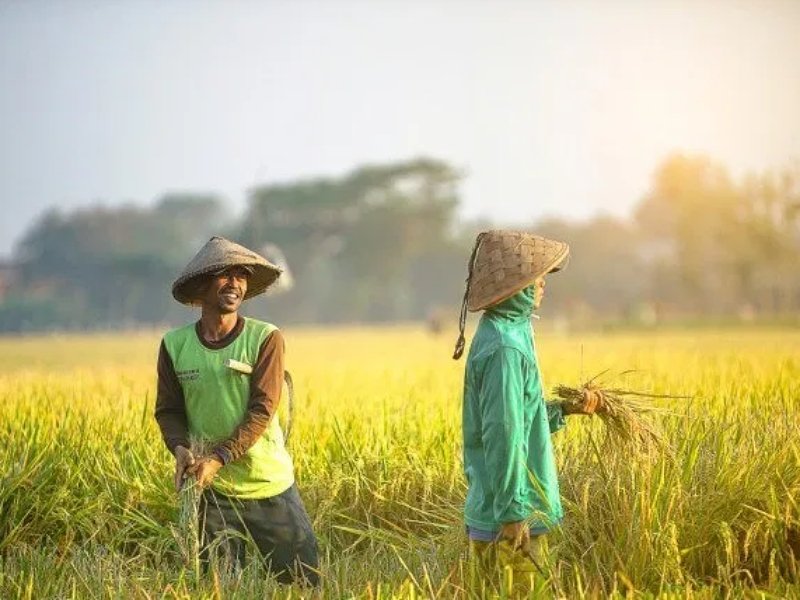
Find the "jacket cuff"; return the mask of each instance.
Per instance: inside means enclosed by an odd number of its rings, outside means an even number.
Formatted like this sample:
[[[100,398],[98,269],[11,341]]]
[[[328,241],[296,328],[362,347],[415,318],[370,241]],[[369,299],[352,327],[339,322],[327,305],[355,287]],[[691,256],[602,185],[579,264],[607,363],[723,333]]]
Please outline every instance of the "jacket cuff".
[[[167,440],[166,444],[171,454],[175,455],[176,447],[181,446],[185,448],[190,449],[190,443],[185,439],[178,439],[172,438],[174,439]]]
[[[566,426],[566,414],[562,402],[547,402],[546,404],[550,434],[552,434],[557,432]]]

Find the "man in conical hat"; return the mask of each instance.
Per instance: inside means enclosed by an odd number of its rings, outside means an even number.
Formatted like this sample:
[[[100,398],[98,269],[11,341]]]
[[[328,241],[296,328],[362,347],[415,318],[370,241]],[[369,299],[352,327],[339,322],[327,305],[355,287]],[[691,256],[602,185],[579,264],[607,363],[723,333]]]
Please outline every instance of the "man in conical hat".
[[[209,547],[221,549],[239,564],[244,559],[245,545],[240,536],[251,537],[280,583],[298,582],[319,584],[317,543],[295,483],[292,460],[286,449],[277,414],[284,378],[284,337],[274,325],[237,314],[243,301],[264,292],[280,275],[282,270],[251,250],[220,237],[212,237],[194,257],[171,287],[173,296],[180,303],[201,308],[200,320],[168,332],[161,342],[158,363],[158,387],[155,413],[165,444],[176,458],[175,486],[180,489],[189,475],[203,488],[200,516],[204,558],[209,559]],[[232,529],[240,535],[225,534]],[[212,544],[219,537],[224,541]]]
[[[543,535],[559,524],[563,517],[556,468],[550,435],[564,425],[564,410],[560,404],[545,403],[531,324],[532,313],[542,303],[545,276],[564,268],[570,250],[566,243],[522,232],[493,230],[479,233],[469,262],[467,283],[461,310],[460,331],[453,359],[461,358],[465,345],[464,330],[467,311],[484,311],[469,350],[465,372],[463,406],[464,465],[468,486],[465,508],[465,518],[473,566],[481,576],[495,576],[500,571],[510,571],[514,587],[521,592],[532,585]],[[576,412],[590,415],[597,409],[597,398],[586,398]]]

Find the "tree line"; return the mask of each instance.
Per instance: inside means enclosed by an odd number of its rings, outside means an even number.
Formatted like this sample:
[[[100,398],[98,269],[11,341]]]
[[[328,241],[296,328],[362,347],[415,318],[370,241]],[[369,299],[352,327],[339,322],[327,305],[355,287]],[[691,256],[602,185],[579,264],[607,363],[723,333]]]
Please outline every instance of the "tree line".
[[[443,160],[420,158],[396,163],[361,166],[338,177],[320,177],[259,186],[249,191],[246,212],[238,219],[230,218],[223,199],[213,194],[169,194],[151,206],[89,207],[69,212],[49,210],[32,225],[14,249],[11,282],[0,302],[0,331],[133,327],[183,322],[192,316],[170,298],[170,284],[195,252],[212,235],[221,234],[256,250],[269,243],[281,248],[292,271],[294,286],[286,292],[252,300],[248,312],[281,323],[379,322],[450,318],[458,311],[466,274],[466,263],[476,232],[493,226],[488,222],[458,221],[459,185],[465,175]],[[547,312],[567,320],[619,320],[651,324],[666,319],[728,316],[746,319],[800,313],[800,169],[798,165],[734,179],[723,166],[704,156],[673,155],[662,161],[630,218],[602,216],[578,222],[555,218],[515,226],[571,243],[571,264],[548,289]]]

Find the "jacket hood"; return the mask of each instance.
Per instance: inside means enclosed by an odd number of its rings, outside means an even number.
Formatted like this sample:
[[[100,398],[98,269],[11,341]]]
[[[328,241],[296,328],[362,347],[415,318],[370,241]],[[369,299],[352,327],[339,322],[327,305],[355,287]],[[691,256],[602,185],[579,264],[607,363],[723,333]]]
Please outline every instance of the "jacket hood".
[[[530,285],[522,290],[499,303],[486,309],[485,314],[490,317],[514,321],[523,320],[529,320],[533,312],[534,304],[534,286]]]

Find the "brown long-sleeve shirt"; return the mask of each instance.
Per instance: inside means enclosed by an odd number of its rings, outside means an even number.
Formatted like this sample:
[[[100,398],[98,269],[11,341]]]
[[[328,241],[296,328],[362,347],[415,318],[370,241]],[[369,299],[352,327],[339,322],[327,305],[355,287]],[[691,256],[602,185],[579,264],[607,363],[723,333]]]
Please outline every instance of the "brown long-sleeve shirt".
[[[285,342],[280,330],[274,330],[262,344],[251,374],[248,402],[245,417],[230,438],[218,445],[214,451],[226,463],[239,459],[261,436],[278,410],[284,378],[284,362]],[[157,364],[158,380],[155,415],[165,443],[173,454],[177,445],[189,447],[187,422],[184,396],[170,356],[162,340]],[[217,350],[226,347],[235,341],[244,328],[244,319],[240,316],[232,331],[219,341],[210,342],[202,338],[199,321],[196,327],[197,337],[206,348]]]

